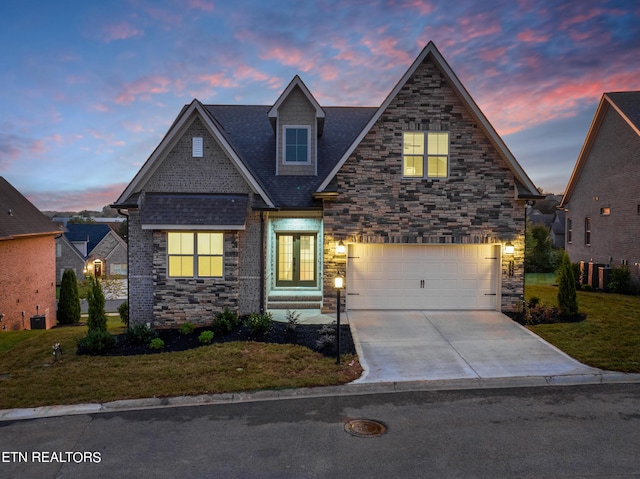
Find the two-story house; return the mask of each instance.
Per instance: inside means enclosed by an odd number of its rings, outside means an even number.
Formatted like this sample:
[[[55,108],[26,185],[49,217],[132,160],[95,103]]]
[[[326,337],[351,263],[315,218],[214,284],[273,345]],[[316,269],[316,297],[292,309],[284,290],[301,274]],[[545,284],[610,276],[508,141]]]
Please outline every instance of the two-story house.
[[[523,293],[523,261],[526,200],[540,197],[538,191],[432,42],[427,45],[379,107],[338,107],[321,105],[297,75],[272,105],[206,105],[197,100],[184,107],[161,142],[113,206],[129,216],[129,311],[132,323],[152,322],[156,327],[170,327],[185,321],[207,323],[215,312],[227,307],[242,314],[267,309],[308,307],[336,311],[335,275],[346,277],[345,309],[471,309],[514,310]]]
[[[566,213],[565,247],[572,261],[599,266],[628,265],[636,280],[640,279],[640,189],[640,97],[640,91],[606,93],[602,96],[576,163],[560,206]],[[599,286],[598,271],[591,271],[592,285]]]

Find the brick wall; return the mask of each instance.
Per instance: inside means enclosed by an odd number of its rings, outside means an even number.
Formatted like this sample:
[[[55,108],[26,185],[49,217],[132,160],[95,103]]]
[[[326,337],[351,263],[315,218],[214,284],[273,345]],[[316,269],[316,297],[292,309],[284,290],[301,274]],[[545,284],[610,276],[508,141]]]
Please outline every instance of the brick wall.
[[[624,260],[628,262],[633,273],[638,276],[640,269],[635,263],[640,263],[640,215],[638,211],[640,203],[640,167],[640,138],[613,108],[608,108],[568,204],[567,218],[572,220],[572,242],[565,245],[572,262],[591,261],[596,263],[618,265]],[[591,217],[591,245],[585,245],[584,217]],[[601,215],[601,208],[610,208],[610,215]]]
[[[504,257],[502,267],[502,309],[515,309],[523,290],[523,266],[524,202],[514,200],[514,177],[507,165],[480,129],[476,122],[450,87],[441,73],[428,57],[404,86],[338,173],[334,182],[340,197],[335,201],[326,201],[324,205],[325,255],[324,305],[327,310],[335,309],[334,290],[331,283],[334,273],[345,268],[334,257],[334,245],[337,240],[367,243],[498,243],[511,241],[516,247],[514,276],[508,276],[508,262],[512,259]],[[450,174],[448,179],[426,179],[402,178],[403,131],[445,131],[450,133]]]
[[[56,325],[56,267],[55,244],[54,235],[34,237],[0,241],[0,283],[2,291],[0,293],[0,311],[4,316],[0,325],[1,330],[8,331],[30,329],[30,318],[37,314],[46,315],[46,327],[50,328]]]

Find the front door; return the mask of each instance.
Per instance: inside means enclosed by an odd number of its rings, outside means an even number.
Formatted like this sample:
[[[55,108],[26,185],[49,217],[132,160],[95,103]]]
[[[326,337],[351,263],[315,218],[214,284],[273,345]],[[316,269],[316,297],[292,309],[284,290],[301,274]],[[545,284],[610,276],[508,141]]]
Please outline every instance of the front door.
[[[277,277],[276,286],[283,287],[289,286],[293,287],[300,286],[311,287],[316,286],[316,235],[307,233],[282,233],[277,235],[277,266],[276,271]]]

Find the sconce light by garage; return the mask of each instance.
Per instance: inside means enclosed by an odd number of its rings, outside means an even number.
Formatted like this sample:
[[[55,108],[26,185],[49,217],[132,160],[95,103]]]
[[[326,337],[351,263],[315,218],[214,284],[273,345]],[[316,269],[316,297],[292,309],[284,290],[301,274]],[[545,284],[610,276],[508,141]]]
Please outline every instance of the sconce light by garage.
[[[344,256],[346,253],[346,246],[342,240],[336,244],[336,255],[340,256]]]
[[[515,248],[513,244],[509,241],[505,244],[504,249],[504,253],[507,255],[513,255],[515,251]]]

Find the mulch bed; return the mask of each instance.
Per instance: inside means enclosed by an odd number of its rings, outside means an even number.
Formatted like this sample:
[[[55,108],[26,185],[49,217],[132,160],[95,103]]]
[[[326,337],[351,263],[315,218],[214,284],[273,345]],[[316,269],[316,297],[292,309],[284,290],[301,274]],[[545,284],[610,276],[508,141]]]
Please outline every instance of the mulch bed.
[[[525,326],[544,324],[571,323],[586,320],[586,313],[579,313],[573,316],[563,315],[558,308],[542,307],[530,308],[530,314],[528,320],[522,312],[503,312],[508,316],[515,321]]]
[[[336,355],[335,345],[320,347],[317,343],[321,336],[321,331],[324,325],[317,325],[299,324],[293,333],[287,331],[286,323],[277,322],[273,321],[271,329],[266,335],[251,336],[247,328],[242,326],[231,332],[225,334],[215,333],[211,344],[238,341],[250,341],[281,344],[293,344],[303,346],[327,356]],[[132,344],[126,334],[117,335],[117,347],[104,355],[111,356],[125,356],[166,352],[183,351],[204,346],[198,340],[200,333],[211,328],[197,328],[191,334],[185,335],[181,334],[175,329],[157,330],[158,335],[164,342],[164,348],[160,350],[153,350],[146,344]],[[348,325],[341,325],[341,333],[340,350],[341,354],[356,354],[355,346],[352,338],[350,329]]]

